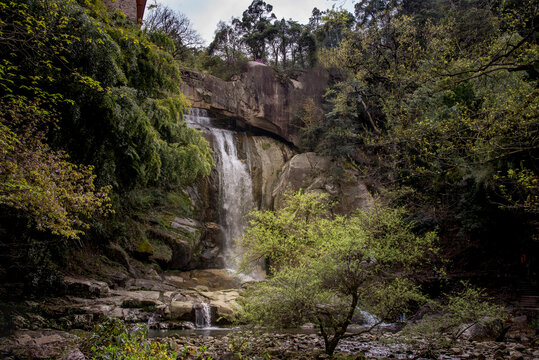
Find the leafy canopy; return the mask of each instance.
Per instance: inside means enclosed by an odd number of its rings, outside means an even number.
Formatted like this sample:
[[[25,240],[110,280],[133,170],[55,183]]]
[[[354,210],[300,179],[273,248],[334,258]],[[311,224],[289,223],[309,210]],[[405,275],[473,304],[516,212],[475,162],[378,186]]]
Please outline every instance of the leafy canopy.
[[[267,325],[284,326],[294,326],[309,322],[316,323],[326,344],[326,352],[331,354],[345,333],[358,307],[370,311],[383,319],[394,319],[414,302],[422,301],[423,297],[413,281],[414,270],[428,261],[427,254],[436,252],[434,232],[420,236],[413,234],[411,225],[403,221],[403,209],[392,209],[379,205],[372,208],[359,210],[348,217],[332,215],[326,194],[300,192],[290,196],[285,207],[275,212],[267,211],[256,211],[251,214],[250,225],[240,243],[245,251],[244,265],[266,258],[270,265],[268,280],[252,286],[243,305],[243,315],[247,321],[257,321]]]
[[[2,113],[1,123],[2,179],[0,198],[7,211],[16,210],[26,214],[37,229],[72,238],[78,237],[90,216],[108,212],[108,193],[112,188],[117,194],[141,186],[158,186],[169,189],[190,184],[199,176],[208,174],[213,164],[210,147],[200,133],[188,127],[183,120],[183,112],[189,104],[180,91],[181,78],[178,65],[167,48],[153,43],[151,36],[140,30],[120,12],[110,12],[101,0],[84,1],[36,0],[16,1],[0,0],[2,15],[0,22],[0,90]]]

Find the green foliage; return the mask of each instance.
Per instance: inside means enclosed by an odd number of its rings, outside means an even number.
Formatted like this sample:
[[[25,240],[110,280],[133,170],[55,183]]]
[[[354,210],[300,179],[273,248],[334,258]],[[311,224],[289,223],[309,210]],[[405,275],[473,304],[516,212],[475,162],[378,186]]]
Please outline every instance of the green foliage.
[[[538,95],[537,88],[539,51],[536,30],[528,20],[537,16],[537,8],[533,1],[487,3],[473,0],[455,3],[432,1],[367,1],[356,4],[356,27],[347,28],[336,46],[320,49],[320,62],[330,68],[338,68],[344,77],[331,87],[326,96],[329,105],[321,126],[305,134],[305,140],[310,142],[317,151],[364,165],[365,176],[375,184],[393,188],[406,187],[415,189],[417,197],[405,199],[405,203],[417,209],[415,216],[431,226],[437,224],[460,229],[459,233],[474,236],[481,233],[487,240],[489,229],[513,226],[533,229],[533,219],[537,213],[539,188],[537,167]],[[520,219],[519,225],[509,223],[513,217]]]
[[[202,346],[199,348],[193,347],[187,346],[189,345],[184,345],[181,354],[178,358],[178,359],[185,360],[192,359],[209,360],[213,360],[213,356],[207,356],[205,355],[207,348],[206,344]]]
[[[183,121],[183,112],[189,104],[180,91],[179,66],[170,53],[170,44],[164,35],[144,33],[119,12],[110,13],[101,0],[89,1],[30,0],[22,1],[2,0],[0,6],[3,15],[0,24],[0,91],[2,112],[1,127],[2,174],[1,203],[27,216],[35,228],[69,238],[78,238],[87,227],[89,218],[110,212],[108,203],[111,190],[118,193],[146,186],[157,186],[168,190],[191,184],[197,177],[209,174],[213,163],[210,146],[197,131],[188,127]]]
[[[255,331],[242,330],[231,333],[228,337],[229,350],[234,354],[235,358],[242,360],[253,359],[268,360],[272,358],[268,352],[267,348],[271,347],[272,339],[261,331]]]
[[[24,51],[5,39],[5,43],[18,51],[0,53],[8,78],[4,82],[12,85],[4,87],[10,93],[26,92],[25,79],[33,79],[31,90],[49,94],[57,94],[68,101],[59,107],[59,131],[55,131],[54,140],[68,151],[74,160],[95,165],[98,184],[112,185],[117,189],[158,183],[169,187],[191,183],[196,176],[208,174],[213,163],[209,146],[197,132],[188,128],[182,120],[182,111],[188,105],[179,88],[181,82],[178,65],[166,50],[152,43],[147,35],[117,12],[110,16],[100,1],[82,7],[73,1],[48,3],[32,0],[31,5],[21,4],[19,10],[4,4],[10,22],[5,22],[3,26],[17,38],[29,37],[38,39],[30,44],[32,51]],[[25,31],[12,25],[27,19],[32,24],[44,24]]]
[[[249,228],[240,243],[245,250],[244,265],[265,257],[269,262],[271,277],[250,289],[243,304],[243,317],[248,321],[258,321],[266,325],[293,326],[308,322],[317,323],[326,345],[326,352],[332,353],[340,340],[345,334],[357,307],[373,312],[382,319],[394,318],[415,303],[423,301],[423,297],[415,285],[411,276],[415,269],[428,261],[428,255],[436,251],[435,244],[436,236],[433,232],[420,236],[414,235],[410,225],[403,220],[403,209],[392,209],[379,205],[369,209],[360,210],[348,217],[332,215],[326,195],[300,192],[289,197],[287,206],[275,212],[253,212]]]
[[[83,349],[84,353],[93,360],[176,360],[177,354],[167,349],[167,346],[156,341],[150,341],[147,336],[148,330],[146,325],[140,324],[130,328],[125,324],[115,319],[109,319],[95,328],[87,340]]]
[[[501,326],[499,326],[506,317],[503,307],[492,303],[492,299],[487,297],[484,290],[476,288],[471,285],[467,282],[461,282],[462,289],[454,294],[448,294],[439,302],[431,302],[430,307],[432,313],[425,315],[418,323],[408,325],[404,332],[405,336],[412,334],[419,334],[428,340],[431,346],[436,345],[450,345],[458,339],[469,329],[474,326],[479,326],[485,328],[497,328],[501,333]]]
[[[50,232],[55,235],[70,239],[78,239],[88,227],[88,219],[92,216],[103,215],[110,212],[109,194],[110,188],[106,187],[99,190],[95,189],[93,170],[91,166],[78,166],[70,162],[66,153],[53,150],[43,142],[44,134],[42,129],[54,125],[50,111],[44,109],[39,102],[30,103],[23,97],[11,97],[0,101],[0,152],[3,156],[0,160],[0,204],[22,212],[36,229]]]

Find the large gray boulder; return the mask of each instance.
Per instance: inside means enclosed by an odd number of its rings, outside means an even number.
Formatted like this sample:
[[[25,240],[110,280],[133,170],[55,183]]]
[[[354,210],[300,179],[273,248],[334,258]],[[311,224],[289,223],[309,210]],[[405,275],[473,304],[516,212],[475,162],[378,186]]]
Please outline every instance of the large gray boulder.
[[[269,137],[263,136],[251,136],[249,139],[249,147],[251,151],[248,152],[248,160],[250,165],[253,182],[254,197],[258,202],[258,207],[262,209],[271,209],[273,206],[273,191],[279,179],[280,174],[286,162],[292,158],[294,154],[293,150],[285,144]]]
[[[337,202],[335,210],[340,213],[346,214],[358,209],[371,207],[373,204],[373,199],[366,186],[361,180],[358,172],[350,169],[338,169],[329,157],[322,156],[312,152],[296,155],[284,166],[273,191],[274,204],[274,208],[278,209],[283,207],[287,194],[295,192],[301,189],[308,191],[327,193]]]

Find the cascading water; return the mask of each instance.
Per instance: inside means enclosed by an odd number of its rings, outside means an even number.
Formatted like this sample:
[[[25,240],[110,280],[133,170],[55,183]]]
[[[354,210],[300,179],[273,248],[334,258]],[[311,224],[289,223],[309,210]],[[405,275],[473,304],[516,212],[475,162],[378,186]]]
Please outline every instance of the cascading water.
[[[211,327],[211,309],[209,304],[205,303],[202,303],[198,305],[200,306],[195,307],[195,324],[197,328],[207,328]]]
[[[237,149],[236,140],[238,133],[212,126],[212,121],[205,109],[193,109],[191,114],[186,115],[186,120],[189,126],[204,130],[213,136],[213,149],[217,156],[216,160],[219,179],[220,224],[223,229],[225,262],[226,267],[234,271],[237,269],[237,261],[241,253],[241,249],[234,245],[233,241],[241,237],[246,225],[245,215],[255,208],[252,181],[247,164],[239,158]],[[260,275],[253,275],[253,278],[260,278],[264,276]]]

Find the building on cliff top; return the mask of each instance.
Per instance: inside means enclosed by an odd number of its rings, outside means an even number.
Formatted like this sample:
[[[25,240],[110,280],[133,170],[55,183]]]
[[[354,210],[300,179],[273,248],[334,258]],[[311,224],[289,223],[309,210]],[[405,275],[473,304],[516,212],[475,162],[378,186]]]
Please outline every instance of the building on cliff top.
[[[117,9],[125,13],[127,17],[131,20],[136,23],[141,23],[142,21],[146,4],[146,0],[104,0],[105,4],[112,9]]]

